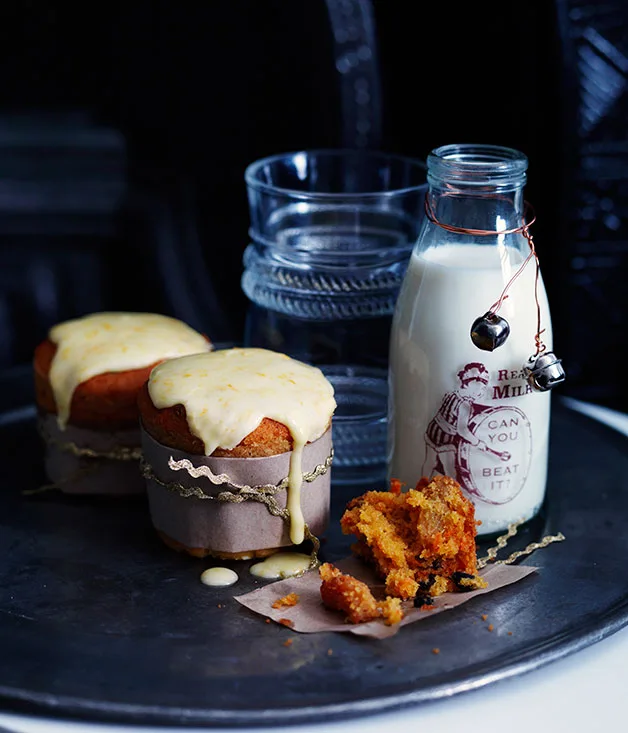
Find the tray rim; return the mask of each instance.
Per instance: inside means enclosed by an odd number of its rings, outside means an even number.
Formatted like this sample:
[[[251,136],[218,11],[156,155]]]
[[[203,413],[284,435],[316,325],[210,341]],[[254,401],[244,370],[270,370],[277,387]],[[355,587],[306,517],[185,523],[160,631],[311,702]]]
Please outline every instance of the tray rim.
[[[612,635],[628,625],[628,593],[612,608],[621,607],[623,616],[612,616],[611,623],[586,623],[587,632],[579,635],[574,633],[566,634],[560,644],[547,640],[527,650],[517,660],[499,667],[492,676],[479,670],[453,683],[435,684],[423,690],[408,691],[341,703],[293,708],[255,709],[243,711],[228,709],[207,710],[166,706],[145,706],[106,702],[97,702],[67,695],[48,695],[44,693],[30,693],[0,684],[0,704],[10,703],[2,712],[44,717],[58,721],[81,722],[93,724],[159,726],[185,729],[196,726],[231,728],[269,728],[292,725],[320,724],[360,719],[370,715],[394,713],[488,687],[508,679],[524,675],[572,655]],[[547,648],[537,654],[537,650]]]
[[[602,614],[585,620],[557,637],[548,637],[531,646],[456,670],[457,679],[429,685],[420,689],[409,690],[405,685],[402,690],[344,702],[296,707],[237,710],[144,705],[96,701],[70,695],[48,694],[0,684],[0,708],[2,712],[43,717],[51,719],[114,725],[152,725],[185,728],[195,726],[234,728],[251,727],[258,728],[342,721],[404,710],[491,686],[501,681],[526,674],[569,656],[610,636],[628,625],[628,585],[625,593]],[[559,394],[552,398],[574,419],[589,429],[597,431],[624,448],[628,437],[613,427],[579,411]],[[36,408],[29,400],[5,410],[0,405],[0,427],[35,416]],[[30,364],[0,371],[0,383],[30,377]],[[505,656],[511,660],[500,664],[500,658]]]

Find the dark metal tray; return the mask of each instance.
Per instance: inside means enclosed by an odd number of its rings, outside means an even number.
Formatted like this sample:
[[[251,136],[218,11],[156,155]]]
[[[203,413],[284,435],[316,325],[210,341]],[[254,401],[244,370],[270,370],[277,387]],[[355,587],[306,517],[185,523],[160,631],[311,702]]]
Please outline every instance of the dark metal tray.
[[[509,551],[560,530],[568,537],[524,560],[541,568],[535,576],[421,623],[410,625],[388,640],[374,641],[343,634],[298,635],[281,626],[266,624],[230,597],[254,587],[245,562],[238,565],[241,583],[229,589],[210,589],[198,582],[201,571],[211,563],[174,553],[160,543],[150,525],[145,500],[102,500],[73,498],[53,493],[27,497],[21,493],[44,482],[39,440],[35,430],[30,371],[24,367],[0,375],[0,704],[7,711],[99,721],[143,724],[263,726],[347,718],[414,705],[491,684],[534,669],[602,639],[628,623],[628,580],[625,573],[628,539],[624,526],[628,510],[628,461],[625,437],[563,406],[558,396],[554,399],[548,500],[544,512],[509,543]],[[333,560],[348,554],[349,540],[338,532],[338,518],[351,493],[346,487],[334,487],[332,525],[323,546],[323,559]],[[487,614],[495,630],[490,634],[480,615]],[[289,635],[295,639],[290,647],[282,644]]]

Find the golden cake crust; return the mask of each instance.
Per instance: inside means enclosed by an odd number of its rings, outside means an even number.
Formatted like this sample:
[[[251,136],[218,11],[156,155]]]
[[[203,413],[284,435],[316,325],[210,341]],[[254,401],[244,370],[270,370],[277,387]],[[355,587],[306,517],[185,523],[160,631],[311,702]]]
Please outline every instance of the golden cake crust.
[[[141,369],[99,374],[78,385],[72,399],[69,422],[74,425],[91,429],[112,431],[137,426],[139,418],[137,396],[141,387],[147,380],[157,362]],[[51,365],[57,350],[57,345],[47,338],[37,346],[34,352],[33,362],[36,404],[41,411],[50,414],[57,414],[57,408],[49,376]]]
[[[143,427],[158,443],[194,455],[205,455],[205,448],[203,441],[190,432],[185,407],[180,404],[161,409],[156,408],[151,401],[147,381],[140,390],[138,397],[138,405]],[[241,458],[274,456],[292,450],[293,442],[289,429],[285,425],[265,417],[259,426],[242,440],[235,448],[229,450],[218,447],[211,455],[217,457],[234,457]]]
[[[107,372],[96,375],[78,385],[73,394],[70,412],[69,421],[73,425],[94,430],[111,431],[136,427],[139,421],[138,394],[148,379],[153,368],[164,360],[160,360],[139,369],[116,372]],[[40,411],[50,414],[57,414],[57,408],[49,376],[52,363],[57,351],[57,345],[49,339],[45,339],[35,349],[33,359],[35,394],[36,403]]]

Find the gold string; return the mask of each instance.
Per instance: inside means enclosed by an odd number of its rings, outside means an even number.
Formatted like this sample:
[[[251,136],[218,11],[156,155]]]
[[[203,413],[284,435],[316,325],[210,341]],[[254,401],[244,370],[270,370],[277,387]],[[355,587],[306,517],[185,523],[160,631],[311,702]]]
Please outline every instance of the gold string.
[[[267,484],[254,486],[242,485],[233,482],[227,474],[214,474],[209,467],[204,465],[196,467],[187,459],[176,461],[170,456],[168,463],[169,468],[174,471],[184,470],[193,478],[206,477],[212,484],[217,486],[227,484],[240,492],[245,493],[253,491],[270,494],[274,494],[289,488],[289,477],[286,477],[276,484]],[[302,478],[304,482],[312,482],[327,472],[333,463],[334,452],[332,448],[324,463],[316,466],[312,472],[304,473]],[[187,492],[191,488],[195,490],[194,495],[200,498],[214,498],[196,487],[184,487],[173,482],[175,486]],[[144,466],[149,465],[142,461]],[[197,489],[201,495],[196,493]]]
[[[567,538],[560,532],[556,535],[548,535],[542,538],[540,542],[531,543],[522,550],[513,552],[509,557],[504,560],[496,560],[494,564],[498,565],[501,564],[507,565],[511,564],[521,557],[526,556],[538,549],[541,549],[555,542],[563,541]]]
[[[142,452],[141,448],[137,447],[129,447],[119,446],[109,451],[96,451],[92,449],[78,446],[72,442],[68,442],[62,443],[51,439],[50,441],[58,448],[64,452],[68,452],[77,457],[83,458],[100,459],[120,461],[137,461],[141,458]]]
[[[508,539],[516,535],[519,527],[523,522],[525,520],[519,520],[508,525],[507,533],[497,538],[495,546],[491,547],[487,550],[487,554],[484,558],[478,559],[478,569],[484,568],[487,564],[495,559],[500,549],[504,548],[507,544]]]
[[[117,446],[109,451],[97,451],[93,449],[79,446],[71,441],[60,441],[52,437],[45,429],[41,421],[38,421],[37,428],[40,435],[46,444],[52,445],[64,452],[69,453],[78,458],[85,458],[90,459],[90,465],[83,465],[70,475],[60,481],[43,485],[35,489],[23,490],[22,495],[29,496],[54,490],[60,490],[63,486],[76,480],[92,472],[98,468],[101,460],[126,461],[139,461],[142,455],[142,451],[140,447]]]
[[[38,426],[38,430],[41,436],[46,443],[53,445],[61,451],[70,453],[76,457],[84,458],[103,459],[123,461],[128,461],[139,460],[142,455],[142,451],[141,447],[116,446],[109,451],[97,451],[93,449],[79,446],[75,443],[71,441],[60,441],[52,437],[39,421]]]
[[[523,524],[525,520],[519,520],[508,525],[507,532],[496,539],[496,545],[488,549],[485,557],[478,559],[477,565],[478,569],[483,569],[490,561],[495,565],[508,565],[513,563],[521,557],[526,556],[538,549],[542,549],[555,542],[563,541],[567,538],[560,532],[556,535],[548,535],[544,537],[538,542],[530,543],[522,550],[513,552],[506,559],[500,560],[496,559],[499,550],[505,548],[509,539],[517,534],[519,527]]]
[[[272,485],[249,486],[230,483],[237,491],[222,491],[215,495],[207,494],[199,486],[185,486],[177,482],[164,482],[156,476],[150,464],[141,458],[140,463],[140,471],[145,479],[151,480],[170,491],[175,492],[184,498],[195,498],[222,502],[239,503],[247,501],[256,501],[264,504],[271,515],[281,518],[286,523],[290,523],[290,511],[286,508],[281,509],[274,496],[288,488],[288,477],[276,484]],[[297,577],[313,569],[319,565],[318,552],[320,548],[320,541],[310,530],[305,523],[305,539],[311,541],[313,546],[308,567],[294,576]],[[323,464],[318,464],[312,471],[303,474],[302,479],[304,483],[311,483],[328,471],[333,461],[333,448]],[[205,471],[201,473],[185,458],[175,470],[186,470],[188,474],[196,478],[200,475],[210,478]],[[215,475],[206,467],[200,468],[207,468],[213,478],[225,483],[222,479],[229,479],[225,474]],[[170,468],[174,462],[171,457],[169,461]]]

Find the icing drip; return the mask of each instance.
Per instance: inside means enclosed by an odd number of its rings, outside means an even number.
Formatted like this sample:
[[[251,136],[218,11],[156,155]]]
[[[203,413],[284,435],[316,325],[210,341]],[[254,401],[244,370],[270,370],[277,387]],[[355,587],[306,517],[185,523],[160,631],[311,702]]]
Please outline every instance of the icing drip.
[[[261,562],[255,564],[250,567],[250,573],[255,576],[265,579],[275,579],[291,577],[307,570],[311,561],[311,557],[302,553],[286,552],[281,552],[276,554],[272,555]]]

